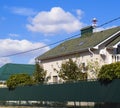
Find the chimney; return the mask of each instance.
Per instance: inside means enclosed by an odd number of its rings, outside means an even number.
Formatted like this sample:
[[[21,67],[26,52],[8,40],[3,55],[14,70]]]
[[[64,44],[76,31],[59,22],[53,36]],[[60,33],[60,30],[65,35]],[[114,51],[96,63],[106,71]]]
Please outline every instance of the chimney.
[[[96,28],[97,24],[97,19],[95,18],[92,19],[92,24],[93,28]]]
[[[88,26],[81,29],[81,37],[87,37],[92,35],[93,31],[93,26]]]

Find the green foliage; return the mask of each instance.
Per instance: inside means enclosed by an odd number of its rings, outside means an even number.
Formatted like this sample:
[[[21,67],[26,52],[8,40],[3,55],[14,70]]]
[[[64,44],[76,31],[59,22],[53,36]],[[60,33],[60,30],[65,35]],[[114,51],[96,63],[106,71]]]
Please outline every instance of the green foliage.
[[[74,81],[87,79],[87,74],[82,72],[80,68],[77,64],[75,60],[75,62],[71,59],[68,60],[70,61],[66,61],[66,62],[61,64],[60,70],[53,69],[56,71],[57,71],[58,74],[60,78],[61,78],[66,81]]]
[[[37,62],[36,65],[36,69],[33,75],[34,81],[36,83],[43,83],[45,80],[46,74],[47,72],[42,68],[44,67],[40,66]]]
[[[11,75],[9,79],[7,81],[7,86],[9,89],[13,89],[17,87],[18,86],[32,85],[38,83],[44,82],[46,74],[46,70],[45,72],[44,69],[40,66],[38,65],[40,64],[36,64],[36,70],[33,75],[32,77],[29,75],[24,73]]]
[[[96,79],[97,78],[101,67],[98,61],[97,60],[95,61],[89,61],[87,64],[87,68],[89,79]]]
[[[110,81],[114,79],[120,78],[120,62],[118,62],[114,63],[105,65],[102,66],[98,75],[98,79],[105,81],[103,80],[109,80]]]
[[[114,67],[113,67],[115,71],[115,74],[116,78],[120,79],[120,62],[116,62],[118,63],[115,63]]]
[[[21,74],[17,74],[11,75],[9,79],[7,81],[7,86],[9,89],[13,89],[18,86],[32,85],[33,83],[32,79],[31,78],[28,74],[23,74],[25,73]]]

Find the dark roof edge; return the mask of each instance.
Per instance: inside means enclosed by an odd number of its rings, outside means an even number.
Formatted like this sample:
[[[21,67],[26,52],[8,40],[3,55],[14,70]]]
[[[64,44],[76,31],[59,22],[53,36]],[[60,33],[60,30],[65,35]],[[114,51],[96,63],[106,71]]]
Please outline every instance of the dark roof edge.
[[[120,42],[117,42],[115,45],[107,47],[107,49],[113,49],[118,47],[116,46],[120,44]]]
[[[91,47],[92,48],[88,48],[77,51],[71,52],[64,54],[51,57],[47,57],[40,59],[38,58],[40,57],[34,58],[39,60],[43,61],[41,60],[47,60],[60,57],[64,56],[68,56],[80,53],[80,52],[89,51],[89,49],[96,50],[95,48]]]

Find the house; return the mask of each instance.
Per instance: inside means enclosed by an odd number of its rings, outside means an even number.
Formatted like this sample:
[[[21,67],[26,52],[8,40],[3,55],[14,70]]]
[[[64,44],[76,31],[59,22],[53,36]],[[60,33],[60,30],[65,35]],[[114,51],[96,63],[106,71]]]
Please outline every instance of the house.
[[[91,26],[89,26],[82,29],[81,28],[81,33],[80,37],[68,40],[64,42],[52,49],[41,55],[36,58],[36,61],[43,65],[43,67],[46,71],[47,69],[47,78],[49,78],[49,81],[47,82],[59,82],[60,80],[57,73],[54,70],[54,68],[59,69],[62,63],[70,58],[71,58],[74,60],[77,58],[79,62],[83,64],[84,65],[88,65],[86,64],[90,61],[95,61],[97,60],[100,65],[109,64],[113,62],[115,62],[120,61],[120,26],[112,28],[97,32],[93,32],[93,27]]]
[[[8,80],[10,76],[14,74],[18,74],[23,73],[29,74],[30,76],[34,74],[33,73],[35,70],[35,65],[27,64],[20,64],[8,63],[4,65],[0,68],[0,86],[2,87],[4,84],[6,87],[6,83],[5,85],[7,78]]]

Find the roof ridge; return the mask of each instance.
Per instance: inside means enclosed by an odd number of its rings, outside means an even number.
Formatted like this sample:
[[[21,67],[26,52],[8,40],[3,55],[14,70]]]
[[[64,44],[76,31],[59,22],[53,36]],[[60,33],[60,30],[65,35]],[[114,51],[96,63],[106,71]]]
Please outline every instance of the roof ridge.
[[[36,65],[34,64],[27,64],[15,63],[6,63],[6,64],[2,66],[2,67],[6,65]]]

